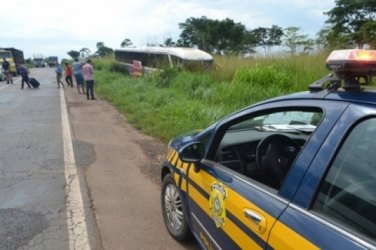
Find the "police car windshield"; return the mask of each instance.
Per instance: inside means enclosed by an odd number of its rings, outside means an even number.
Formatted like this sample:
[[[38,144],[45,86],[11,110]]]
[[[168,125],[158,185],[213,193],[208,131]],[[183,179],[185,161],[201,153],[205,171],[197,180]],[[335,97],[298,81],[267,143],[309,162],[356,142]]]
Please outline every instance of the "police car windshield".
[[[267,115],[260,116],[250,119],[246,120],[235,125],[229,128],[232,130],[245,130],[253,129],[261,131],[267,131],[290,132],[303,132],[310,133],[315,129],[318,122],[321,118],[321,113],[314,112],[300,111],[291,111],[287,112],[279,112]]]

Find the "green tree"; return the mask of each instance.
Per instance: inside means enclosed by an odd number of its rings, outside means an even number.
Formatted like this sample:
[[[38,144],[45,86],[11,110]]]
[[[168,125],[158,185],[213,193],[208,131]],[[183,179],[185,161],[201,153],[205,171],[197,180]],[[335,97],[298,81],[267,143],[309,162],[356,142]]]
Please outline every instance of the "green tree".
[[[180,35],[180,38],[177,43],[178,46],[193,47],[197,47],[207,52],[220,54],[227,53],[244,53],[245,50],[249,50],[249,44],[246,44],[247,36],[247,31],[244,25],[240,23],[236,23],[232,20],[228,18],[224,20],[212,20],[204,16],[200,18],[194,18],[192,17],[188,19],[184,23],[180,23],[179,26],[182,31]]]
[[[251,35],[253,36],[253,41],[257,44],[255,45],[263,47],[265,53],[266,55],[267,50],[269,50],[274,46],[281,45],[282,41],[283,31],[281,27],[274,25],[270,28],[260,27],[255,29],[251,31]]]
[[[332,29],[328,26],[320,30],[317,34],[317,36],[315,42],[318,47],[330,51],[341,48],[348,48],[351,44],[351,47],[354,46],[348,36],[343,35],[341,36],[335,34]]]
[[[179,45],[187,47],[192,47],[196,46],[201,49],[205,51],[211,52],[210,43],[211,29],[213,26],[213,20],[208,19],[204,16],[200,18],[194,18],[192,17],[186,20],[185,23],[179,23],[179,28],[182,29],[182,33],[180,34],[180,38],[178,42]]]
[[[91,53],[90,49],[83,47],[85,48],[81,48],[80,52],[80,56],[83,58],[88,58],[90,55],[90,51]]]
[[[74,58],[78,58],[80,56],[80,52],[75,50],[72,50],[66,53],[70,56],[70,57],[74,59]]]
[[[169,38],[165,39],[163,46],[172,47],[176,46],[176,43],[171,39],[173,38]]]
[[[120,45],[122,48],[125,47],[129,47],[133,45],[132,41],[130,39],[126,38],[125,38]]]
[[[246,54],[252,54],[256,52],[255,49],[258,45],[258,37],[255,36],[253,31],[246,30],[243,41],[243,55]]]
[[[329,16],[329,17],[326,23],[330,25],[332,31],[328,33],[327,39],[329,43],[334,43],[337,38],[347,42],[347,46],[355,44],[359,48],[363,48],[364,45],[368,43],[372,44],[374,41],[376,10],[376,0],[335,0],[336,6],[325,14]]]
[[[218,21],[216,25],[217,29],[214,35],[213,33],[213,38],[217,38],[216,43],[214,42],[215,47],[217,52],[221,54],[243,54],[247,52],[248,48],[246,44],[246,33],[247,31],[244,25],[240,23],[236,23],[232,20],[228,18],[224,19],[226,20]]]
[[[369,45],[370,45],[371,48],[376,49],[376,21],[369,21],[365,23],[364,24],[360,29],[360,33],[364,34],[363,41],[365,43]]]
[[[283,41],[283,45],[289,49],[289,52],[291,56],[295,55],[299,52],[300,53],[305,53],[313,49],[315,43],[313,39],[309,39],[307,34],[304,34],[300,33],[300,28],[296,27],[289,27],[285,29],[284,30],[284,35],[282,39]]]
[[[96,45],[97,49],[98,50],[94,53],[101,57],[104,57],[113,53],[113,49],[105,46],[104,43],[105,42],[98,42]]]

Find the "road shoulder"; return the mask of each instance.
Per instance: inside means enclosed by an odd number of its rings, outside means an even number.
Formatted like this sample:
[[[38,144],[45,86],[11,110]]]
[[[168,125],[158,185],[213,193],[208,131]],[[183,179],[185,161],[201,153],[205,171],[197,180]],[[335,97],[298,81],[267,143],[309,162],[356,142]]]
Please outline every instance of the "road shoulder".
[[[160,207],[159,165],[167,149],[166,145],[151,137],[142,134],[127,123],[126,119],[109,104],[99,98],[95,100],[86,100],[86,96],[78,94],[76,88],[67,88],[65,92],[70,120],[76,160],[77,165],[85,170],[89,196],[103,244],[103,249],[132,249],[192,249],[192,246],[182,245],[173,240],[164,228]]]

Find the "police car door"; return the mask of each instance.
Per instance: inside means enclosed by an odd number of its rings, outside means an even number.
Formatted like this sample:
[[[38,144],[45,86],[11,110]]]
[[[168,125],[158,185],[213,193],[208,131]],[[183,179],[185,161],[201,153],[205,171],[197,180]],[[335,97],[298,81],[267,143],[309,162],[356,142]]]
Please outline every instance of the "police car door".
[[[376,113],[374,107],[365,105],[357,105],[351,104],[344,115],[338,120],[337,124],[325,139],[325,141],[312,162],[296,194],[293,201],[280,217],[273,229],[269,240],[271,245],[277,245],[284,249],[300,248],[309,249],[375,249],[376,243],[376,219],[375,215],[376,203],[376,157],[375,153],[376,143]],[[302,235],[301,242],[288,240],[294,235]]]
[[[199,169],[191,168],[189,174],[190,183],[188,192],[190,197],[191,226],[196,235],[207,249],[262,249],[266,247],[270,230],[282,212],[287,206],[289,201],[278,195],[279,183],[264,178],[258,170],[256,159],[257,148],[261,140],[277,132],[262,125],[266,122],[272,123],[273,117],[279,120],[282,116],[286,119],[299,119],[299,117],[309,117],[309,122],[313,121],[314,115],[320,113],[315,111],[304,112],[297,110],[285,110],[274,110],[250,117],[246,114],[237,116],[229,119],[220,124],[214,137],[206,159],[202,161]],[[284,105],[274,104],[274,106],[288,106],[289,102],[284,102]],[[314,125],[307,124],[306,129],[314,128]],[[289,159],[288,164],[292,163],[294,159]],[[301,137],[294,135],[296,140]]]

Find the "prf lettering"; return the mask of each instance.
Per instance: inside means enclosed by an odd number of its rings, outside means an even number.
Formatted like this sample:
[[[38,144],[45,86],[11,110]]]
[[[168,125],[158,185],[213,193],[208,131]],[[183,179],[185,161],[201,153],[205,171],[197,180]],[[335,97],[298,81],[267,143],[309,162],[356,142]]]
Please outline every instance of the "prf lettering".
[[[213,246],[212,245],[204,234],[205,233],[200,232],[200,237],[202,241],[206,248],[206,249],[210,250],[214,250]]]

